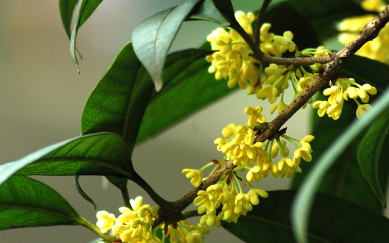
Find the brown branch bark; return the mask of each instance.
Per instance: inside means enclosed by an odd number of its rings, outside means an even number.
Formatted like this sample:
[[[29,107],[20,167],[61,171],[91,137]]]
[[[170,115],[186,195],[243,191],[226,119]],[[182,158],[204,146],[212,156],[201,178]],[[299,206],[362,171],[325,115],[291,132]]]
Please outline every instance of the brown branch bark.
[[[261,135],[257,137],[256,141],[264,141],[278,131],[282,125],[314,95],[319,89],[336,75],[342,66],[348,61],[351,56],[367,42],[377,37],[379,32],[389,20],[389,4],[377,17],[366,25],[363,31],[350,43],[346,47],[335,53],[325,66],[324,72],[317,77],[307,88],[304,92],[303,92],[278,116],[268,124],[268,128]],[[165,212],[154,222],[154,226],[156,226],[163,222],[171,222],[180,217],[183,210],[192,203],[196,197],[199,190],[204,190],[217,182],[222,174],[226,171],[232,170],[235,166],[231,159],[215,171],[215,173],[205,180],[199,187],[192,190],[182,198],[176,201],[169,211]],[[298,58],[302,60],[305,58]]]
[[[276,57],[265,55],[260,59],[261,62],[265,67],[272,63],[275,63],[279,65],[294,65],[295,67],[302,66],[306,66],[311,65],[315,63],[325,64],[331,61],[332,60],[330,56],[310,57],[306,57],[288,58]]]

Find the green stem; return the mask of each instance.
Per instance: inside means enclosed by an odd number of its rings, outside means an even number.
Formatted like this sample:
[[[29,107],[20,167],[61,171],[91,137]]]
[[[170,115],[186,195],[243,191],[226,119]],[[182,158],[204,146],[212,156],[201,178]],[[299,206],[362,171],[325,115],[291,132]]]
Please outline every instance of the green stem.
[[[259,46],[260,42],[260,29],[262,25],[264,15],[271,1],[272,0],[264,0],[262,4],[261,8],[254,23],[253,37],[255,45],[258,46]]]
[[[129,201],[130,201],[129,192],[128,194],[127,186],[123,186],[125,187],[121,187],[120,189],[124,203],[125,206],[131,209],[132,209],[131,205]]]
[[[134,171],[135,172],[132,177],[132,180],[144,190],[148,193],[149,196],[153,199],[155,203],[161,207],[162,209],[167,210],[171,209],[174,203],[172,202],[170,202],[164,199],[158,194],[157,194],[149,184]]]
[[[115,242],[116,240],[116,236],[107,234],[102,232],[100,229],[100,228],[93,224],[88,221],[80,216],[80,219],[76,221],[80,224],[78,225],[80,225],[85,227],[96,233],[96,234],[107,242]]]

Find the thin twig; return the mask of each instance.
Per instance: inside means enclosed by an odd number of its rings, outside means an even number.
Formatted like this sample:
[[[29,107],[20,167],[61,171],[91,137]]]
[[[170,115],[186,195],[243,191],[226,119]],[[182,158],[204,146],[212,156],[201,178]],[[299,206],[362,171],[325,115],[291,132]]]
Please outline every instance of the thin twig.
[[[264,15],[269,5],[272,0],[264,0],[262,4],[261,8],[254,23],[253,30],[253,39],[256,46],[259,46],[260,40],[260,29],[262,25]]]

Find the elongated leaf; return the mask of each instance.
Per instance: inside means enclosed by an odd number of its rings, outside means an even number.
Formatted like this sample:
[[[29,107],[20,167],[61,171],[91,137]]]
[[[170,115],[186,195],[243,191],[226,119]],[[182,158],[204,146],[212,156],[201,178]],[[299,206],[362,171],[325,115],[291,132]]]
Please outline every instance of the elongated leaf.
[[[105,131],[115,132],[121,135],[127,143],[131,152],[135,144],[142,118],[151,95],[155,96],[152,82],[148,74],[137,59],[130,42],[121,51],[114,62],[91,94],[85,106],[82,118],[82,133],[84,134]],[[192,49],[171,54],[167,59],[165,69],[164,78],[168,84],[194,62],[199,59],[203,59],[210,52],[202,50],[194,50]],[[168,87],[160,92],[162,94],[170,89]]]
[[[70,41],[70,51],[72,59],[76,65],[78,71],[79,73],[79,66],[76,54],[76,41],[79,28],[80,28],[93,13],[97,8],[99,5],[103,0],[81,0],[81,3],[78,11],[77,18],[75,25],[74,25]]]
[[[167,53],[175,37],[183,22],[192,10],[201,0],[186,0],[176,7],[171,8],[158,13],[141,22],[134,30],[132,34],[132,41],[134,46],[134,50],[139,59],[147,70],[154,82],[156,91],[160,91],[163,84],[163,70]]]
[[[62,23],[69,39],[71,38],[71,23],[73,15],[73,13],[78,2],[78,0],[60,0],[59,3],[60,12],[61,16]]]
[[[150,79],[135,55],[131,43],[127,43],[120,52],[109,69],[92,92],[85,105],[82,117],[81,129],[83,134],[87,134],[99,132],[114,132],[120,134],[124,140],[128,142],[131,151],[137,135],[137,131],[150,95],[152,91],[152,83]]]
[[[317,193],[316,197],[312,210],[312,217],[305,233],[310,243],[323,242],[323,243],[340,242],[360,243],[371,242],[384,242],[389,236],[389,232],[386,230],[389,225],[389,220],[383,216],[358,205],[338,198],[323,194]],[[245,216],[241,216],[238,220],[238,223],[223,224],[223,227],[246,242],[256,242],[277,243],[296,242],[293,236],[294,232],[290,220],[290,215],[292,202],[295,196],[295,191],[270,191],[268,198],[261,200],[260,204]]]
[[[133,170],[127,146],[120,136],[114,133],[100,133],[78,137],[58,143],[37,151],[19,160],[5,164],[0,166],[0,184],[14,174],[21,175],[110,175],[131,178]]]
[[[34,179],[22,176],[13,176],[1,185],[0,186],[0,230],[15,228],[37,226],[60,225],[73,225],[82,224],[84,220],[72,207],[65,199],[54,190],[46,185]]]
[[[87,201],[93,205],[95,210],[96,210],[96,205],[94,201],[88,196],[82,188],[81,185],[80,186],[78,179],[79,181],[79,175],[76,175],[74,178],[74,180],[75,186],[80,195]]]
[[[385,111],[389,108],[389,87],[373,105],[373,108],[367,111],[365,115],[359,120],[354,122],[338,139],[333,142],[326,152],[322,155],[305,180],[299,191],[293,204],[292,213],[292,222],[297,231],[297,238],[298,242],[306,242],[307,240],[304,233],[308,225],[308,219],[314,196],[314,192],[319,185],[322,179],[336,159],[356,136],[376,119]]]
[[[375,193],[383,206],[386,207],[386,197],[383,191],[386,187],[382,188],[382,183],[380,183],[379,167],[380,163],[381,150],[383,146],[385,139],[388,140],[389,118],[389,111],[386,111],[371,125],[361,141],[358,148],[358,152],[357,156],[359,165],[364,176],[369,183]],[[385,145],[384,149],[388,149],[389,147]],[[385,156],[384,160],[388,160]],[[388,145],[388,142],[385,144]]]

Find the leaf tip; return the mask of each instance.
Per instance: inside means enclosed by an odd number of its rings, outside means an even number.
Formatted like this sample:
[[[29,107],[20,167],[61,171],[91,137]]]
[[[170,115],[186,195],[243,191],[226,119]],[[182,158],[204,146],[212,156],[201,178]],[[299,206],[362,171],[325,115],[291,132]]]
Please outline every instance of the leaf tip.
[[[158,92],[162,89],[163,85],[163,83],[162,79],[159,79],[154,82],[156,92]]]

